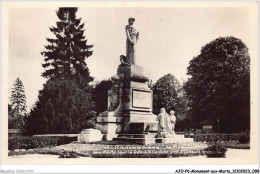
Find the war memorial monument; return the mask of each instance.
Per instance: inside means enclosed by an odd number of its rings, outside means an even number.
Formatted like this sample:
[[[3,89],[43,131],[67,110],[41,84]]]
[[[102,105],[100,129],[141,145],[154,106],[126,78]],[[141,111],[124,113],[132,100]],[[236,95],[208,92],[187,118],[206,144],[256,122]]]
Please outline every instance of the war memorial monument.
[[[163,143],[168,143],[175,142],[184,138],[177,135],[169,128],[163,129],[161,125],[172,124],[163,115],[159,116],[152,114],[153,100],[153,91],[148,87],[147,83],[148,79],[144,72],[143,67],[136,65],[136,46],[139,38],[139,34],[133,26],[135,19],[130,17],[128,21],[129,25],[125,26],[126,36],[126,56],[122,55],[120,57],[120,64],[117,69],[117,74],[111,78],[113,83],[112,87],[108,92],[108,109],[104,112],[100,113],[97,118],[96,128],[100,130],[99,134],[95,131],[92,136],[90,135],[87,137],[94,137],[98,139],[102,136],[103,140],[117,140],[130,142],[140,144]],[[90,130],[83,130],[79,136],[79,141],[84,140],[84,134],[91,134]],[[159,133],[164,133],[161,137]]]

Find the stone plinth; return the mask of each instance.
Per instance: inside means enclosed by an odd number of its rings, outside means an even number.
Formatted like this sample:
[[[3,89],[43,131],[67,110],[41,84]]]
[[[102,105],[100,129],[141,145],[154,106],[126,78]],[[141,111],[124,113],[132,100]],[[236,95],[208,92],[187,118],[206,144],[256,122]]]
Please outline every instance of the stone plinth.
[[[82,130],[80,134],[78,134],[77,138],[79,143],[87,143],[97,141],[101,141],[103,137],[103,135],[102,135],[100,130],[94,129],[86,129]]]
[[[148,78],[144,75],[144,71],[142,67],[135,65],[122,65],[122,64],[118,67],[116,76],[112,77],[113,85],[111,89],[108,93],[108,110],[104,112],[99,114],[97,118],[97,127],[105,136],[107,140],[117,137],[117,134],[132,133],[139,133],[156,132],[158,123],[156,120],[156,115],[152,114],[153,96],[152,90],[147,85]]]

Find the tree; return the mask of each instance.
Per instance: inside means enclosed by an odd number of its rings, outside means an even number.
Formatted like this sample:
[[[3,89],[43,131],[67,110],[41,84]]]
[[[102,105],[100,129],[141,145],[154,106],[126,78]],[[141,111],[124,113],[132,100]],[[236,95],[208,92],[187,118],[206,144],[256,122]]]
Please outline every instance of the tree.
[[[26,104],[26,98],[24,88],[22,81],[18,78],[17,78],[14,83],[14,87],[12,88],[10,100],[10,104],[8,105],[9,127],[9,128],[16,129],[20,129],[23,124],[23,117],[25,116],[26,112],[27,105]]]
[[[189,130],[191,127],[192,129],[192,122],[190,118],[187,117],[182,120],[180,119],[176,121],[175,130],[177,132],[183,132],[186,130],[184,129]]]
[[[184,96],[181,84],[180,83],[172,74],[167,74],[159,79],[155,84],[153,87],[153,113],[158,114],[160,110],[160,108],[165,108],[169,114],[170,110],[175,110],[176,114],[178,115],[182,115],[184,106],[183,97]]]
[[[15,115],[14,110],[14,108],[13,110],[10,104],[8,104],[8,128],[11,129],[20,129],[22,128],[23,120],[23,116],[21,115]]]
[[[76,18],[77,8],[59,8],[57,15],[59,19],[56,27],[51,27],[50,29],[56,37],[55,39],[47,39],[49,45],[45,46],[46,50],[42,52],[45,62],[42,66],[46,69],[42,75],[48,79],[42,90],[39,93],[38,100],[28,116],[25,120],[25,129],[27,134],[58,133],[78,133],[85,128],[90,128],[95,126],[95,118],[96,114],[94,110],[95,106],[92,95],[93,91],[91,86],[89,84],[93,79],[90,75],[85,59],[92,55],[91,49],[94,45],[88,45],[84,35],[84,23],[80,25],[81,19]]]
[[[28,134],[63,133],[79,133],[82,129],[87,128],[91,128],[95,127],[95,118],[96,114],[94,110],[95,109],[95,105],[92,99],[91,92],[80,88],[80,87],[75,79],[69,80],[53,79],[48,81],[44,86],[43,90],[39,91],[39,99],[31,111],[29,116],[26,120],[26,129]]]
[[[87,41],[84,35],[84,23],[81,24],[81,18],[76,18],[77,8],[60,8],[56,13],[59,19],[56,23],[57,26],[55,28],[54,26],[50,28],[51,32],[57,37],[55,39],[47,38],[49,45],[45,46],[46,50],[41,53],[45,58],[45,63],[41,65],[45,68],[45,72],[41,75],[46,78],[59,77],[69,77],[73,75],[81,73],[81,74],[85,73],[87,78],[88,79],[84,79],[87,83],[93,80],[89,75],[89,71],[86,64],[85,59],[89,57],[94,53],[90,50],[94,45],[87,45]]]
[[[215,123],[218,118],[220,121],[220,130],[223,132],[234,132],[250,128],[250,69],[249,71],[250,63],[250,59],[246,45],[239,39],[232,37],[220,37],[202,47],[200,55],[192,59],[189,64],[187,73],[190,77],[184,86],[185,90],[189,97],[191,109],[192,120],[198,124],[204,120],[211,120]]]

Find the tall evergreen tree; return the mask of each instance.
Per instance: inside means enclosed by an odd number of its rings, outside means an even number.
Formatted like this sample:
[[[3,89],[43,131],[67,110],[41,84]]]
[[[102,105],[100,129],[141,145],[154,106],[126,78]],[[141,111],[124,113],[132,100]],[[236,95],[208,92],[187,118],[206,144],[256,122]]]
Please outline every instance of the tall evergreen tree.
[[[10,103],[13,110],[15,116],[20,115],[24,115],[26,112],[27,107],[26,102],[26,98],[24,88],[22,81],[18,78],[17,78],[14,83],[14,87],[13,87],[11,92]]]
[[[14,83],[14,87],[13,87],[11,92],[10,103],[8,107],[9,123],[9,128],[21,128],[21,126],[23,123],[23,117],[25,116],[27,107],[26,102],[26,98],[24,88],[22,81],[18,78],[17,78]]]
[[[38,100],[32,109],[29,116],[25,119],[25,129],[27,134],[58,133],[78,133],[85,128],[95,127],[95,105],[92,96],[92,88],[89,84],[93,79],[90,75],[89,70],[85,61],[93,52],[90,50],[94,45],[88,45],[84,35],[84,23],[81,24],[81,18],[76,18],[77,8],[59,8],[57,11],[57,15],[59,19],[56,27],[51,27],[50,29],[56,37],[55,39],[46,38],[49,43],[46,47],[45,45],[46,50],[41,53],[45,58],[45,63],[42,65],[45,69],[42,75],[48,79],[42,90],[39,93]]]
[[[57,37],[53,39],[51,38],[46,38],[49,44],[45,46],[46,50],[41,53],[45,58],[45,63],[41,65],[45,68],[45,72],[41,75],[47,78],[58,77],[62,77],[62,78],[73,75],[78,75],[79,73],[84,74],[85,81],[89,82],[93,79],[89,75],[89,71],[86,65],[85,59],[92,55],[93,51],[89,50],[94,46],[92,45],[87,45],[87,41],[84,35],[84,23],[81,23],[81,18],[76,17],[77,8],[59,8],[56,13],[59,19],[56,23],[56,27],[51,27],[50,29],[52,33]]]

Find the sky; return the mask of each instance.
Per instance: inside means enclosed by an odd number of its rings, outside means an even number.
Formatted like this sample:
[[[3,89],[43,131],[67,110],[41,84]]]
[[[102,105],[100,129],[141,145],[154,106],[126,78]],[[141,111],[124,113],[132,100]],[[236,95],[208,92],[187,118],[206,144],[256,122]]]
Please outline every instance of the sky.
[[[140,34],[137,46],[137,51],[136,64],[143,67],[146,75],[155,82],[161,77],[169,73],[173,74],[180,82],[187,80],[187,68],[191,59],[200,54],[201,47],[219,37],[233,36],[241,39],[248,46],[250,42],[250,31],[249,19],[250,11],[246,8],[233,8],[229,7],[207,8],[137,8],[123,8],[78,8],[77,17],[81,17],[85,25],[85,35],[88,40],[87,44],[94,44],[93,51],[93,55],[86,60],[92,76],[98,81],[108,79],[112,76],[116,75],[117,68],[120,63],[119,56],[126,54],[126,42],[125,27],[130,16],[136,19],[134,26]],[[55,25],[58,19],[56,15],[56,8],[12,8],[9,12],[9,29],[8,80],[9,94],[16,78],[20,78],[24,84],[27,101],[28,112],[38,98],[38,92],[42,87],[46,80],[40,75],[44,70],[41,65],[44,58],[40,53],[44,50],[44,45],[47,45],[46,38],[55,38],[48,28]]]

